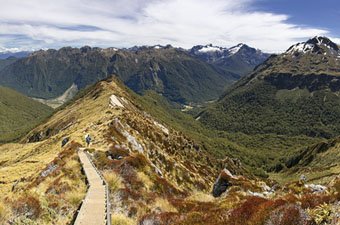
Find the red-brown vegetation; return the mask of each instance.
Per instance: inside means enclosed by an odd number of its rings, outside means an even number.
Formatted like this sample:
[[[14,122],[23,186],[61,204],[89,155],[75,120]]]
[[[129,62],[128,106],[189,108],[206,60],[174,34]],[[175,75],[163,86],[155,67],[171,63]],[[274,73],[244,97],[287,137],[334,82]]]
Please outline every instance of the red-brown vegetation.
[[[42,210],[39,199],[33,196],[27,194],[20,197],[14,201],[13,200],[12,207],[13,213],[18,216],[24,216],[31,219],[35,219],[39,217],[42,211]]]

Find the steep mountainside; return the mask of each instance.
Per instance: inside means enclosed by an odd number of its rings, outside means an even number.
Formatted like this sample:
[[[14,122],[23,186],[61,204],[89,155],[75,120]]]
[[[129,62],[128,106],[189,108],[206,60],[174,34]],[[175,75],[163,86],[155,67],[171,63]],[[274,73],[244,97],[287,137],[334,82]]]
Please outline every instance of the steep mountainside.
[[[200,120],[211,127],[236,132],[241,131],[249,134],[268,133],[273,133],[287,135],[298,135],[302,134],[314,137],[316,136],[329,138],[340,134],[340,52],[338,46],[325,37],[316,37],[305,42],[294,45],[281,55],[273,56],[257,67],[253,73],[242,79],[226,91],[215,105],[200,114]]]
[[[52,113],[52,108],[37,102],[11,89],[0,86],[0,142],[8,141],[19,137],[27,132]]]
[[[0,84],[13,88],[25,94],[33,97],[46,99],[59,97],[75,83],[78,89],[82,89],[104,78],[115,72],[124,82],[128,86],[138,93],[142,93],[146,90],[154,90],[163,95],[172,101],[183,103],[188,102],[197,102],[210,100],[216,98],[223,92],[224,88],[233,78],[226,73],[221,74],[212,66],[189,55],[186,51],[168,46],[164,47],[157,46],[153,47],[144,47],[120,50],[113,48],[104,49],[85,47],[79,49],[67,47],[59,50],[51,50],[34,52],[26,58],[20,59],[0,71]]]
[[[0,224],[70,224],[87,190],[84,175],[82,174],[77,151],[82,147],[88,152],[95,165],[102,173],[109,186],[112,217],[112,224],[171,224],[175,225],[196,224],[216,225],[273,224],[277,225],[312,224],[320,217],[319,206],[327,208],[327,220],[337,223],[336,204],[340,197],[338,188],[339,180],[335,180],[326,187],[327,191],[318,192],[309,186],[300,183],[288,186],[281,186],[272,181],[257,179],[246,171],[238,159],[227,158],[217,159],[207,151],[205,144],[191,138],[184,133],[174,128],[171,123],[165,123],[149,113],[153,111],[152,106],[158,107],[157,101],[135,95],[121,84],[118,80],[111,78],[94,85],[58,111],[47,121],[31,131],[20,143],[12,143],[0,146]],[[85,147],[84,137],[88,133],[92,138],[91,146]],[[144,110],[145,105],[149,105],[148,110]]]
[[[0,71],[7,66],[13,63],[18,59],[14,57],[10,57],[5,59],[0,59]]]
[[[294,176],[305,175],[310,180],[316,180],[326,182],[324,181],[329,181],[334,177],[339,175],[340,167],[340,137],[326,141],[321,142],[308,147],[304,148],[298,153],[294,154],[290,157],[282,164],[277,166],[277,171],[281,172],[280,176],[288,180],[294,173]]]
[[[269,54],[264,53],[258,49],[252,48],[244,44],[239,44],[233,47],[229,48],[224,48],[211,45],[201,46],[202,45],[195,46],[190,50],[190,54],[199,58],[213,65],[222,72],[226,73],[230,73],[234,74],[235,78],[238,78],[245,75],[249,73],[258,65],[264,62],[269,56]]]

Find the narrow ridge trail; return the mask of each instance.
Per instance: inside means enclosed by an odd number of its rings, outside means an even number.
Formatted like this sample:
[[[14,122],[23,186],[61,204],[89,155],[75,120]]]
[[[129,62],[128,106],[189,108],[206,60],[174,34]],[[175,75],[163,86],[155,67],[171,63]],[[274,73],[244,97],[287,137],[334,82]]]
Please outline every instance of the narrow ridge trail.
[[[97,170],[91,162],[89,158],[81,147],[78,152],[79,157],[89,184],[89,187],[85,198],[75,221],[74,225],[104,225],[108,223],[107,218],[107,210],[106,208],[107,202],[106,195],[107,197],[106,187],[102,178]]]

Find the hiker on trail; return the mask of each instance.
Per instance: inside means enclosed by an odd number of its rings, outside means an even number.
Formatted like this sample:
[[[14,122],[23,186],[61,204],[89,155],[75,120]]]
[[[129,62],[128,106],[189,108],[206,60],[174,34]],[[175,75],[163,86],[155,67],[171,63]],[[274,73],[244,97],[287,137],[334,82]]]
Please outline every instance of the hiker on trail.
[[[87,147],[89,147],[91,140],[91,138],[89,134],[88,134],[86,135],[85,136],[85,140],[87,144]]]
[[[63,139],[61,145],[61,147],[64,147],[69,141],[69,137],[67,137]]]

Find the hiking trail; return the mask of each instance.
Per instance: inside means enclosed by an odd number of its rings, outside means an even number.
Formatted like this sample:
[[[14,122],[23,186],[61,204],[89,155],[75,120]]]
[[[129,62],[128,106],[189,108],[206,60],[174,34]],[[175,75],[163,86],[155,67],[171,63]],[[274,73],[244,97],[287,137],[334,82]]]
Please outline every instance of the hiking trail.
[[[79,158],[81,162],[83,168],[88,181],[89,187],[85,199],[84,199],[74,224],[77,225],[103,225],[111,223],[110,214],[108,209],[110,208],[108,199],[108,190],[104,180],[100,173],[94,165],[90,159],[88,154],[84,152],[84,148],[80,148],[78,152]]]

